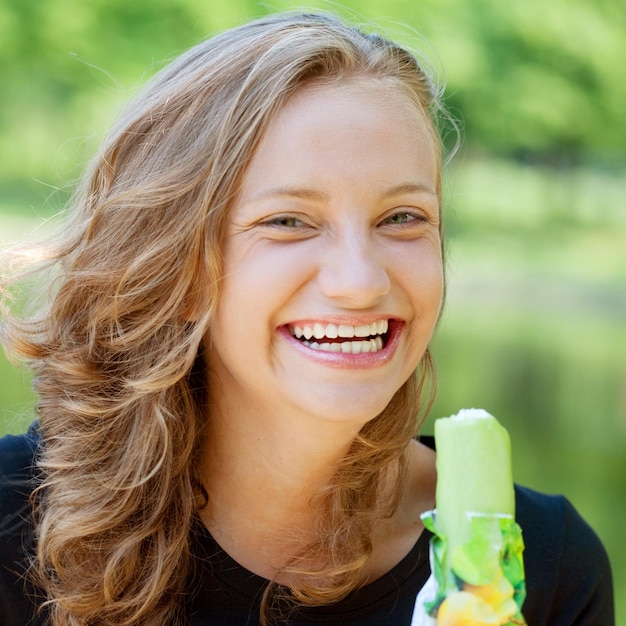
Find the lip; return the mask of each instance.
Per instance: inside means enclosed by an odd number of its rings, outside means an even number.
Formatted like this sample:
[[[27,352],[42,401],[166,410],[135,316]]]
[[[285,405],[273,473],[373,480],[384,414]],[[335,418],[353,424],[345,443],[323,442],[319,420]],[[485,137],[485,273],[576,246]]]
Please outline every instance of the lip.
[[[406,323],[396,319],[384,317],[379,315],[360,318],[357,322],[354,318],[327,318],[311,320],[299,320],[279,327],[277,331],[293,348],[298,350],[309,359],[332,367],[350,369],[364,369],[382,366],[392,358],[398,346],[401,335]],[[387,319],[389,323],[388,334],[388,339],[384,347],[376,352],[353,354],[316,350],[305,345],[291,334],[289,327],[318,323],[327,324],[341,324],[356,325],[370,323],[382,320]]]
[[[318,323],[323,324],[334,324],[339,325],[341,324],[357,326],[387,320],[391,323],[393,321],[400,321],[391,316],[370,314],[357,317],[339,316],[322,317],[320,318],[300,319],[291,321],[283,326],[288,327],[311,325]]]

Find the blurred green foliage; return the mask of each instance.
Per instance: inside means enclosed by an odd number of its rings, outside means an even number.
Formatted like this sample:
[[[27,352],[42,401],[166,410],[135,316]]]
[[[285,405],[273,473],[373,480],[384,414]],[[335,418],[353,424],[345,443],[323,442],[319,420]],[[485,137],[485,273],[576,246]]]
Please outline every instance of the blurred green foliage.
[[[445,69],[449,107],[462,113],[468,147],[550,164],[598,161],[608,164],[623,158],[626,144],[626,82],[621,78],[626,54],[626,4],[617,0],[530,0],[508,4],[497,0],[356,0],[340,4],[310,1],[309,7],[336,10],[365,22],[372,20],[426,49],[426,53],[439,59]],[[0,83],[3,89],[0,104],[0,182],[8,187],[34,178],[51,184],[76,173],[75,164],[83,162],[91,137],[97,140],[117,106],[138,82],[180,51],[213,32],[273,10],[294,9],[293,2],[242,0],[204,2],[197,0],[56,0],[42,3],[35,0],[4,0],[0,5]],[[409,30],[418,30],[432,46],[420,42]]]

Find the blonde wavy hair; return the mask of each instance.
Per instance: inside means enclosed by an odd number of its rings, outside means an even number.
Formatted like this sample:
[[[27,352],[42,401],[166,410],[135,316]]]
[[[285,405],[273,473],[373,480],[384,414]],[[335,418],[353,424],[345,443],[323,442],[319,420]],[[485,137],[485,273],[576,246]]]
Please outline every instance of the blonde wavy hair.
[[[21,278],[52,272],[46,306],[28,317],[3,311],[3,343],[34,370],[42,444],[38,464],[42,480],[35,494],[37,548],[33,571],[45,593],[53,626],[159,626],[182,621],[181,603],[192,571],[191,529],[206,495],[195,472],[205,419],[210,419],[211,389],[207,389],[203,352],[219,297],[225,224],[243,172],[271,119],[293,93],[313,81],[330,82],[358,76],[384,81],[405,91],[432,122],[432,135],[438,138],[439,91],[412,54],[376,34],[366,34],[327,14],[280,14],[252,22],[198,44],[159,73],[119,119],[73,197],[68,223],[46,249],[45,260],[4,281],[5,296]],[[362,583],[375,523],[396,508],[405,451],[432,399],[433,366],[427,351],[414,375],[398,391],[386,410],[364,427],[333,479],[319,497],[318,537],[285,567],[292,581],[288,597],[296,604],[316,605],[336,602]],[[263,603],[262,621],[271,622],[279,586],[270,584]],[[381,484],[397,484],[390,498],[381,498]],[[309,568],[311,554],[319,567]]]

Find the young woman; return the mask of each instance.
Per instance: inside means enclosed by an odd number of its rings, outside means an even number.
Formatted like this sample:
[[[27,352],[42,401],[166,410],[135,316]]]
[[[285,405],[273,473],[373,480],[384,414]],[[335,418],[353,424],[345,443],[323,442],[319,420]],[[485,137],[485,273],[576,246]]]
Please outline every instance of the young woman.
[[[247,24],[196,46],[161,72],[121,118],[76,192],[68,223],[37,266],[23,273],[53,272],[47,305],[29,318],[4,317],[4,344],[29,362],[35,374],[38,421],[25,436],[4,438],[1,445],[0,624],[104,625],[409,624],[417,593],[429,577],[428,540],[419,515],[434,506],[435,454],[414,437],[432,399],[432,368],[428,347],[440,312],[444,290],[440,193],[441,147],[436,128],[439,92],[411,54],[377,35],[367,35],[327,15],[278,15]],[[518,517],[527,544],[527,622],[536,625],[612,623],[611,581],[605,553],[594,534],[565,501],[518,489]]]

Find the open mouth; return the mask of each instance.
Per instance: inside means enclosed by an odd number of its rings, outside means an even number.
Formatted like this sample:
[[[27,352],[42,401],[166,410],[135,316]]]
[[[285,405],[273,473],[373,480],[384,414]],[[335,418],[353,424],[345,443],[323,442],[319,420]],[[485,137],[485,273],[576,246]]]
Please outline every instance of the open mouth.
[[[291,335],[313,350],[349,354],[373,353],[382,350],[385,346],[389,338],[389,320],[381,320],[376,322],[356,326],[341,324],[324,324],[318,323],[303,326],[289,325],[288,329]]]

